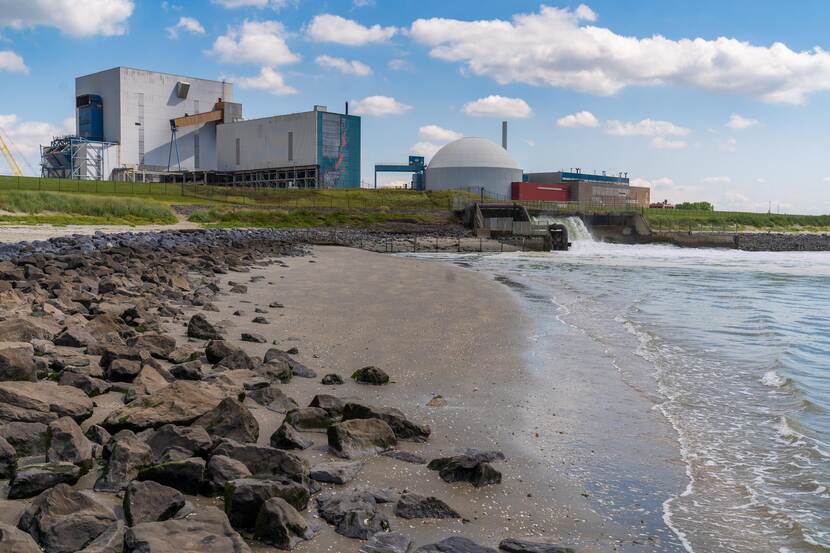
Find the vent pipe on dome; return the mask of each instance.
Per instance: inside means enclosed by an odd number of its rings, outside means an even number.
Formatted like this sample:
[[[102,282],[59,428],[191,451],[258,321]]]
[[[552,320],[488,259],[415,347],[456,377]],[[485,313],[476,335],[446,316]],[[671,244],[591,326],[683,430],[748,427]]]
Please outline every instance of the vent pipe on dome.
[[[505,150],[509,149],[507,147],[507,125],[508,125],[507,121],[502,121],[502,146]]]

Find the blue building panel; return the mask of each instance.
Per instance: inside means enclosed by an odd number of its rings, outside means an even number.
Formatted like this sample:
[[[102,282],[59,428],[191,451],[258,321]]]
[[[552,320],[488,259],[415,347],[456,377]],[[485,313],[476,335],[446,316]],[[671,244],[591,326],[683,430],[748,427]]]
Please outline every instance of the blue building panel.
[[[317,111],[317,151],[319,170],[319,182],[321,187],[330,188],[359,188],[361,181],[361,122],[360,117],[327,112]]]
[[[583,173],[567,172],[561,172],[561,181],[574,180],[597,182],[603,182],[629,185],[629,178],[604,175],[599,175]]]
[[[101,96],[90,94],[76,97],[76,105],[78,112],[78,136],[93,141],[103,141],[104,135],[103,101]]]

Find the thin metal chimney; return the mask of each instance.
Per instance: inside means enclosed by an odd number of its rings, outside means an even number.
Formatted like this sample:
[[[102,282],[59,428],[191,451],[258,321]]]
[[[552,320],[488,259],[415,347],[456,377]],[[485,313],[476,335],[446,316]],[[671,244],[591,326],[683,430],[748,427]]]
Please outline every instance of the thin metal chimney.
[[[507,125],[508,125],[507,121],[503,121],[502,124],[502,146],[506,151],[507,149]]]
[[[345,103],[345,115],[349,115],[349,103],[347,100]]]

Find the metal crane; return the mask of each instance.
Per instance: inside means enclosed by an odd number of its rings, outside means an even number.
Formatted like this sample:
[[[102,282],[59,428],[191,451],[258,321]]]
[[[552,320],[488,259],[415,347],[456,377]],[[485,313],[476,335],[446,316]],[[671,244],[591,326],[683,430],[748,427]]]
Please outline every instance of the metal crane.
[[[2,153],[10,169],[14,176],[22,176],[23,172],[13,156],[9,148],[6,143],[3,139],[3,134],[4,133],[0,132],[0,153]]]
[[[179,128],[204,124],[209,123],[223,123],[225,116],[225,102],[220,98],[212,111],[189,115],[187,114],[178,118],[170,119],[171,137],[168,161],[168,171],[170,171],[173,159],[172,156],[175,149],[176,161],[179,172],[181,168],[177,138],[177,133]]]

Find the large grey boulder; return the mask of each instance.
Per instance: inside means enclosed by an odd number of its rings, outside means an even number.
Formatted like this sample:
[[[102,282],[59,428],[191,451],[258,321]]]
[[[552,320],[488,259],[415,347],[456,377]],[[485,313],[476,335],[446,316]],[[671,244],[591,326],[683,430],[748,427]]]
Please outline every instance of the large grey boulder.
[[[185,381],[180,380],[169,385],[151,396],[140,397],[131,403],[112,412],[101,425],[111,432],[126,429],[139,431],[149,428],[157,428],[167,424],[188,425],[217,406],[226,394],[220,387],[201,382]]]
[[[71,417],[63,417],[49,424],[48,431],[48,447],[46,455],[47,461],[68,462],[76,464],[84,474],[91,468],[93,460],[93,444],[84,434],[80,426]]]
[[[81,469],[74,464],[65,462],[51,462],[49,463],[28,465],[24,467],[19,467],[10,483],[8,494],[8,499],[21,499],[35,496],[59,484],[76,484],[81,475]]]
[[[245,464],[254,476],[267,478],[272,477],[284,477],[303,484],[308,483],[309,465],[306,460],[292,453],[271,447],[252,444],[241,444],[232,440],[223,439],[213,451],[213,455],[223,455],[240,461]]]
[[[0,382],[0,420],[10,421],[37,422],[47,423],[63,416],[69,416],[80,422],[92,415],[93,405],[92,401],[82,390],[69,386],[61,386],[51,381],[26,382],[19,381],[15,382]]]
[[[352,379],[361,384],[376,385],[383,385],[388,383],[390,379],[387,373],[385,373],[382,369],[372,366],[367,366],[355,371],[351,376]]]
[[[435,459],[428,464],[428,469],[438,471],[441,478],[448,483],[461,481],[468,482],[477,487],[501,483],[502,474],[489,463],[499,458],[496,452],[480,452],[471,450],[466,453],[449,457]]]
[[[111,525],[94,540],[78,553],[123,553],[125,532],[126,528],[124,521],[119,521]]]
[[[499,549],[507,553],[575,553],[574,549],[553,544],[537,541],[533,541],[521,539],[512,539],[504,539],[499,545]]]
[[[317,376],[315,372],[289,355],[288,353],[273,347],[267,351],[264,358],[265,363],[277,365],[287,366],[290,370],[291,374],[303,378],[316,378]]]
[[[61,373],[58,383],[63,386],[71,386],[81,390],[90,397],[94,397],[101,394],[105,393],[111,389],[111,385],[104,380],[74,371],[65,370]]]
[[[282,498],[274,497],[263,503],[256,520],[254,535],[258,540],[284,550],[290,550],[301,540],[309,540],[313,537],[314,533],[301,514]]]
[[[248,408],[234,398],[225,398],[213,409],[197,419],[192,425],[203,427],[211,435],[230,439],[244,443],[257,441],[259,434],[259,424]]]
[[[425,545],[415,550],[415,553],[499,553],[494,549],[481,546],[466,538],[454,536],[432,544]]]
[[[325,410],[317,407],[306,407],[292,410],[286,414],[284,421],[300,431],[326,433],[328,429],[336,420]]]
[[[203,482],[206,464],[205,460],[197,457],[193,457],[185,459],[166,462],[140,469],[136,478],[141,481],[151,480],[176,489],[188,494],[195,495],[199,493]]]
[[[108,507],[100,503],[85,493],[74,490],[67,485],[61,484],[43,493],[34,500],[31,506],[24,511],[19,520],[18,527],[27,532],[39,543],[46,553],[76,553],[118,521],[115,513]]]
[[[29,534],[4,523],[0,523],[0,553],[43,553],[39,546]]]
[[[312,467],[310,474],[311,479],[319,482],[343,485],[355,479],[363,467],[363,463],[359,461],[335,461],[318,464]]]
[[[392,448],[398,443],[393,430],[387,423],[379,419],[354,419],[332,425],[328,430],[328,443],[333,452],[340,457],[351,459],[369,456]]]
[[[38,367],[32,354],[23,349],[6,349],[0,351],[0,380],[5,381],[36,381],[38,377]]]
[[[307,508],[310,496],[308,488],[301,484],[287,479],[275,480],[251,478],[244,478],[226,482],[224,495],[225,509],[234,528],[243,529],[251,529],[255,526],[257,516],[263,503],[272,497],[281,497],[296,509],[301,511]]]
[[[267,387],[257,388],[247,392],[246,397],[249,398],[260,405],[264,406],[270,410],[281,413],[286,413],[299,407],[296,401],[285,394],[277,384],[272,384]]]
[[[303,450],[312,446],[313,442],[305,438],[291,425],[284,421],[278,429],[274,432],[270,438],[270,445],[275,448],[288,450],[295,449]]]
[[[17,453],[15,449],[8,441],[1,437],[0,438],[0,479],[8,479],[12,477],[17,467]]]
[[[137,475],[140,468],[152,463],[152,449],[129,430],[122,430],[113,436],[105,449],[105,454],[107,461],[103,472],[95,484],[94,489],[98,491],[119,491],[124,489]]]
[[[344,408],[346,404],[343,400],[335,396],[328,394],[319,394],[314,396],[314,397],[308,406],[324,409],[331,417],[336,418],[342,417]]]
[[[430,426],[417,424],[411,421],[399,409],[388,407],[381,407],[371,406],[353,402],[345,403],[342,412],[343,420],[360,419],[379,419],[385,421],[393,430],[397,438],[403,440],[410,440],[418,442],[422,442],[426,441],[431,432]]]
[[[231,527],[227,517],[221,510],[213,507],[204,507],[195,512],[180,518],[174,518],[163,522],[141,523],[127,530],[124,541],[125,553],[251,553],[250,548],[236,531]]]
[[[153,332],[148,332],[139,335],[128,340],[127,344],[135,349],[147,351],[154,357],[161,359],[168,359],[170,355],[176,348],[176,340],[172,337]]]
[[[202,493],[210,496],[224,493],[226,483],[233,480],[250,477],[251,473],[245,464],[239,461],[223,455],[213,455],[209,460],[207,464],[204,483],[203,481]]]
[[[204,315],[197,313],[191,317],[187,327],[187,337],[205,340],[222,340],[224,333],[206,319]]]
[[[346,537],[366,540],[378,533],[389,529],[389,522],[385,515],[377,511],[377,499],[373,494],[367,491],[354,491],[337,494],[329,494],[323,495],[317,499],[318,512],[325,521],[334,526],[336,532]]]
[[[145,522],[155,522],[162,521],[172,518],[185,504],[185,496],[176,489],[151,481],[142,482],[133,480],[128,486],[124,495],[123,506],[126,521],[131,526]]]
[[[174,448],[191,453],[187,457],[206,455],[214,443],[205,429],[201,426],[179,426],[171,424],[167,424],[155,431],[145,440],[152,450],[154,463],[159,463],[166,451]]]
[[[36,456],[45,454],[48,446],[48,425],[38,422],[10,422],[0,426],[0,438],[4,438],[11,445],[15,448],[18,457]]]

